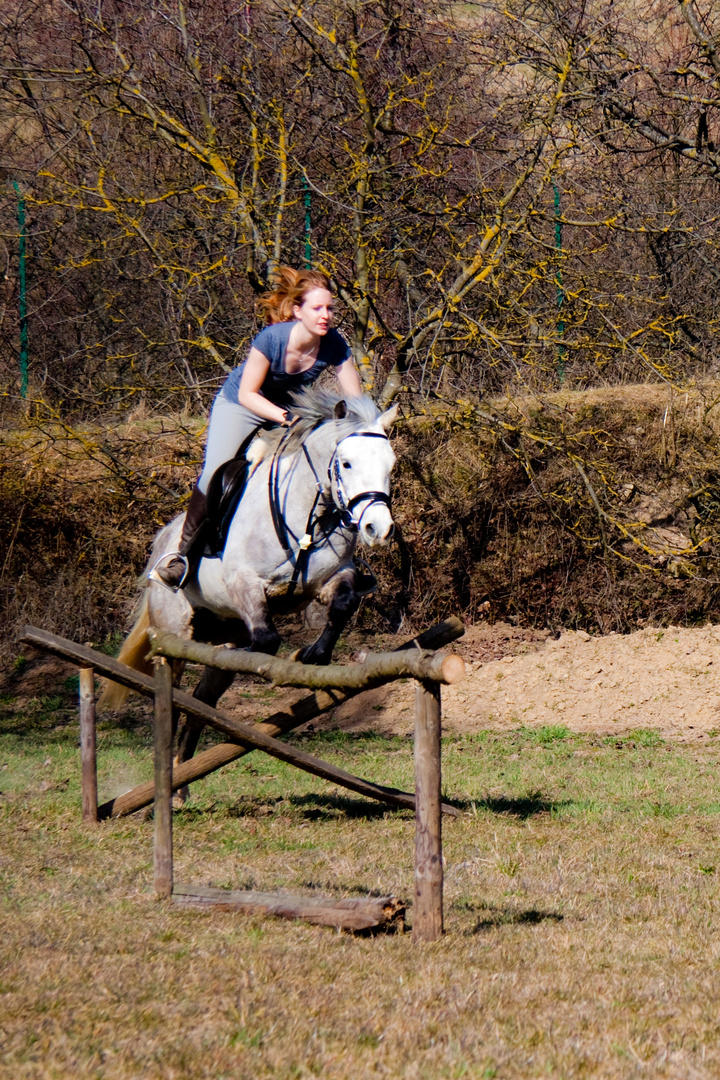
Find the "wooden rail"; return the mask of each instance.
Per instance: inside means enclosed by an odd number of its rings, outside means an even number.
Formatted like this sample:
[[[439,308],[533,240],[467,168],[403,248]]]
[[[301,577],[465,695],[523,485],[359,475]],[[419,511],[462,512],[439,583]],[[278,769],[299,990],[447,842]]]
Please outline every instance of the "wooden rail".
[[[154,730],[155,807],[154,818],[154,881],[156,894],[161,897],[171,897],[173,888],[172,802],[172,782],[173,726],[172,722],[173,702],[172,667],[164,657],[158,657],[155,661]]]
[[[216,728],[232,740],[197,754],[189,761],[173,767],[172,790],[177,790],[256,749],[260,749],[307,771],[355,792],[399,808],[415,809],[414,795],[381,786],[354,776],[330,764],[276,740],[272,736],[286,733],[360,693],[363,688],[342,692],[319,691],[303,699],[288,710],[270,716],[266,723],[249,726],[232,719],[178,690],[173,690],[173,706]],[[146,696],[154,696],[155,687],[153,679],[97,651],[36,627],[26,627],[21,640],[114,680]],[[97,812],[100,819],[131,814],[154,801],[154,784],[151,780],[99,806]],[[464,634],[463,622],[456,618],[450,618],[401,645],[396,652],[427,649],[448,644]],[[456,817],[460,811],[448,804],[442,804],[442,813]]]
[[[460,656],[419,649],[396,651],[388,653],[368,654],[364,662],[346,665],[309,665],[243,649],[233,649],[223,646],[213,646],[180,637],[166,630],[151,627],[148,631],[150,654],[185,660],[238,673],[253,674],[266,679],[276,686],[290,686],[318,689],[330,688],[361,691],[395,680],[409,677],[449,684],[459,681],[464,676],[464,662]]]
[[[443,934],[443,907],[442,902],[443,882],[441,826],[441,757],[440,753],[441,723],[440,683],[427,681],[416,685],[414,755],[417,809],[416,814],[415,862],[413,920],[413,940],[435,940]]]
[[[362,689],[338,690],[316,691],[297,702],[287,710],[274,713],[263,722],[255,725],[252,729],[273,736],[285,734],[357,695]],[[212,747],[195,755],[189,761],[174,765],[173,778],[173,790],[177,790],[205,776],[248,753],[249,749],[234,742],[227,742]],[[395,652],[439,649],[464,635],[464,626],[458,618],[451,617],[398,646]],[[102,805],[98,812],[100,818],[120,816],[134,812],[151,803],[154,797],[154,788],[152,780]],[[458,813],[453,808],[443,803],[443,814]]]
[[[88,821],[137,809],[155,800],[155,888],[159,897],[173,895],[172,822],[172,791],[255,748],[304,770],[390,805],[416,809],[416,860],[413,935],[415,940],[434,940],[443,933],[441,813],[458,814],[457,809],[440,802],[440,684],[458,682],[465,669],[460,657],[426,651],[461,636],[464,631],[460,620],[450,619],[390,653],[370,655],[362,664],[319,667],[252,653],[186,641],[160,629],[149,631],[155,662],[154,680],[90,648],[38,629],[26,626],[22,641],[79,664],[83,800],[83,819]],[[286,731],[367,688],[408,676],[416,679],[415,738],[416,796],[366,781],[275,739],[272,735]],[[127,803],[117,811],[117,800],[98,808],[95,739],[94,671],[155,699],[155,781],[121,797]],[[285,723],[248,726],[172,687],[172,669],[166,658],[181,658],[216,667],[256,674],[278,685],[304,685],[317,690],[287,713],[270,718]],[[223,733],[231,742],[212,749],[213,761],[198,762],[202,755],[172,770],[172,717],[174,707]],[[188,903],[194,891],[184,886],[183,901]],[[208,891],[199,902],[210,903]],[[236,895],[233,906],[244,907]]]
[[[95,824],[98,820],[98,808],[95,699],[94,688],[94,671],[92,667],[81,667],[79,671],[79,708],[81,755],[82,816],[84,822]]]

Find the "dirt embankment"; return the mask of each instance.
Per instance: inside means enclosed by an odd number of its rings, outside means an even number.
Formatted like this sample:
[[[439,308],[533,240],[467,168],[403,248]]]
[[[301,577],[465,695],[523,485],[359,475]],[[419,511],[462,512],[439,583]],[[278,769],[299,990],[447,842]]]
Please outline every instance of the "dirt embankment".
[[[467,677],[457,685],[443,689],[443,723],[445,730],[469,733],[485,730],[565,724],[571,731],[622,734],[638,729],[651,729],[671,738],[694,739],[720,733],[720,627],[644,629],[628,635],[613,634],[593,637],[584,632],[567,632],[554,639],[546,632],[522,631],[503,624],[471,626],[456,649],[466,659]],[[413,687],[403,683],[350,702],[323,721],[322,727],[339,726],[346,730],[372,729],[401,735],[413,731]]]

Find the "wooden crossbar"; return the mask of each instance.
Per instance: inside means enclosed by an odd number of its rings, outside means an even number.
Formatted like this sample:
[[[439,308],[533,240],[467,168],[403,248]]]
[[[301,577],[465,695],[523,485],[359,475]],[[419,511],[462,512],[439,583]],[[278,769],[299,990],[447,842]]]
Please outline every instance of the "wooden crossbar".
[[[403,649],[387,653],[371,653],[360,663],[345,665],[307,665],[299,662],[251,651],[211,645],[182,638],[166,630],[151,627],[148,631],[152,654],[186,660],[237,673],[254,674],[267,680],[278,686],[293,686],[311,689],[324,689],[329,688],[361,691],[390,681],[409,677],[449,684],[459,681],[464,676],[464,663],[461,656],[420,649]]]
[[[310,773],[362,795],[399,808],[415,809],[415,795],[359,778],[321,759],[283,743],[262,731],[261,725],[251,726],[238,721],[178,690],[172,690],[172,705],[218,730],[233,742],[203,752],[212,757],[212,762],[201,761],[203,754],[173,769],[171,787],[175,790],[248,752],[257,749]],[[93,668],[99,673],[148,697],[155,694],[154,678],[136,671],[96,650],[35,627],[26,627],[21,640],[86,668]],[[288,730],[337,705],[365,687],[341,695],[318,692],[294,706],[290,717],[285,714]],[[152,803],[155,791],[153,783],[143,785],[98,808],[100,818],[130,813]],[[436,641],[444,644],[462,635],[464,629],[460,620],[450,619],[401,647],[399,651],[414,647],[420,649]],[[457,817],[459,810],[449,804],[442,804],[442,813]],[[312,704],[312,708],[302,707],[306,702]]]
[[[156,895],[169,899],[173,896],[172,790],[178,785],[172,760],[172,710],[179,709],[229,737],[232,755],[222,754],[223,763],[254,748],[354,791],[391,805],[413,808],[416,816],[414,941],[434,941],[443,933],[441,815],[460,811],[441,803],[440,729],[440,684],[458,681],[465,669],[460,658],[421,651],[423,646],[444,637],[443,644],[463,634],[462,623],[454,619],[456,626],[439,626],[394,652],[372,658],[370,663],[322,671],[308,671],[308,686],[327,687],[335,693],[318,689],[308,700],[317,712],[337,704],[338,687],[346,687],[343,699],[392,678],[414,676],[417,681],[415,716],[415,768],[417,796],[367,782],[275,739],[272,735],[242,723],[172,687],[172,671],[167,657],[182,657],[235,670],[250,670],[282,686],[284,678],[296,686],[302,678],[301,665],[268,657],[252,656],[236,650],[199,648],[164,632],[152,633],[155,671],[154,680],[95,650],[33,627],[26,627],[22,641],[74,662],[80,667],[80,706],[83,773],[83,820],[98,821],[95,745],[94,671],[155,699],[155,779],[140,805],[153,798],[155,805],[154,875]],[[257,907],[259,898],[206,890],[201,897],[193,894],[191,902],[237,908]],[[342,926],[349,913],[336,911],[305,913],[301,916]],[[278,906],[273,898],[263,898],[264,910],[288,916],[287,900]],[[352,929],[359,918],[365,926],[370,915],[354,909],[350,916]]]

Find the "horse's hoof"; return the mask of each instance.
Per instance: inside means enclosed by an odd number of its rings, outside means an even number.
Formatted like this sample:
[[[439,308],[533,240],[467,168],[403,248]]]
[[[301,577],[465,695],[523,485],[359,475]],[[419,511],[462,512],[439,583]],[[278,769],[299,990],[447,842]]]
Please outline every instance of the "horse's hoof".
[[[325,666],[329,664],[331,658],[322,653],[314,653],[312,647],[299,650],[294,658],[299,662],[306,665],[314,665]]]
[[[172,802],[172,807],[173,811],[180,810],[182,809],[189,798],[189,789],[186,787],[178,789],[173,795]]]

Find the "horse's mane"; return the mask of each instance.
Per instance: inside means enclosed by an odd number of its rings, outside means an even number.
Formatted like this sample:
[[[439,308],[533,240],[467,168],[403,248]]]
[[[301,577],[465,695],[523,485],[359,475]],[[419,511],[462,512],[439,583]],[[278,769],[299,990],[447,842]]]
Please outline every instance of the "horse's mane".
[[[260,431],[249,454],[256,463],[275,451],[284,439],[282,455],[296,453],[302,446],[310,433],[323,423],[333,421],[336,425],[336,433],[339,440],[357,431],[372,425],[380,417],[380,411],[370,396],[344,398],[316,387],[310,387],[292,396],[291,412],[298,418],[290,429],[279,427]],[[342,419],[335,420],[335,409],[339,402],[345,402],[346,414]]]

